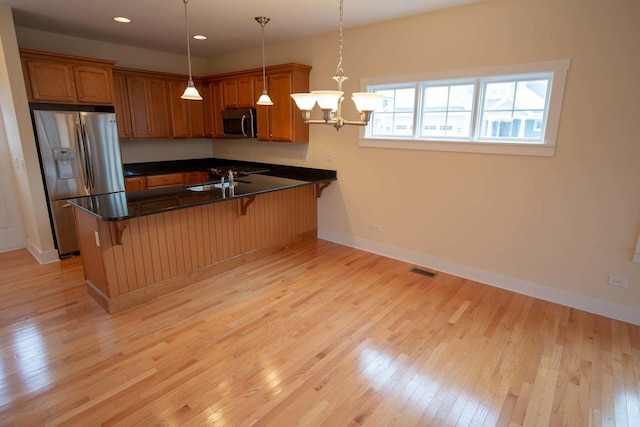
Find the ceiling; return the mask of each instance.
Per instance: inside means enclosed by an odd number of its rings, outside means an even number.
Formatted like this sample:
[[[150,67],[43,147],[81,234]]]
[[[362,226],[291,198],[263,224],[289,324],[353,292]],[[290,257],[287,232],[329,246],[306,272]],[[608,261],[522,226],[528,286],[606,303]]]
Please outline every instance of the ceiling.
[[[186,49],[186,39],[183,0],[0,0],[0,5],[11,6],[16,26],[77,37],[173,53],[184,53]],[[265,26],[265,45],[274,44],[334,31],[338,32],[339,10],[339,1],[315,0],[236,0],[232,1],[198,0],[188,0],[188,14],[190,35],[201,34],[208,36],[207,41],[190,40],[192,55],[204,58],[214,57],[236,51],[261,47],[260,25],[253,19],[257,16],[267,16],[272,20]],[[344,0],[344,28],[350,28],[422,13],[483,1],[484,0]],[[132,19],[133,23],[123,24],[112,21],[114,16],[124,16]]]

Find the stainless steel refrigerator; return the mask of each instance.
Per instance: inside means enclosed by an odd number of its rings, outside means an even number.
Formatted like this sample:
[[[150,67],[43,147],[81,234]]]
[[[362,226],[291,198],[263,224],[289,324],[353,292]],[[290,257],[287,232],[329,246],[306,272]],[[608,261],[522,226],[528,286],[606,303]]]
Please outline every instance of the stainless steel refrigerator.
[[[123,169],[115,113],[66,111],[33,110],[33,115],[43,176],[45,183],[51,220],[57,247],[60,256],[71,254],[79,250],[72,207],[65,201],[70,198],[124,191]]]

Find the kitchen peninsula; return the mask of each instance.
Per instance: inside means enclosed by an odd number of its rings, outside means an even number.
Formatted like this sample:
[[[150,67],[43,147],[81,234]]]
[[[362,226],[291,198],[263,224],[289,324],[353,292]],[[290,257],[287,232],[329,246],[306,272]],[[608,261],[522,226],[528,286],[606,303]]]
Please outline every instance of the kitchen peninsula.
[[[317,229],[317,200],[323,188],[336,179],[336,171],[267,164],[250,164],[211,159],[124,165],[125,175],[151,177],[160,173],[199,173],[204,182],[165,186],[139,191],[131,191],[71,199],[89,294],[109,313],[114,313],[147,301],[157,296],[202,280],[246,262],[266,256],[302,240],[315,238]],[[216,175],[221,170],[235,174],[233,187]]]

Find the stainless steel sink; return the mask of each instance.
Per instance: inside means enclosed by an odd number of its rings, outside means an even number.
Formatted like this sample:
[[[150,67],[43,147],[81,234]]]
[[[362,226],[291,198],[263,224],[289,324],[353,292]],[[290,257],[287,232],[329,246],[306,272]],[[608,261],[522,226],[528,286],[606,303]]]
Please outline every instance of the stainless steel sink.
[[[185,187],[186,189],[192,191],[196,191],[200,192],[203,191],[207,191],[211,190],[215,188],[214,184],[206,184],[204,185],[197,185],[193,186]]]
[[[199,191],[209,191],[215,188],[219,189],[223,188],[223,184],[221,183],[207,183],[209,184],[204,184],[192,186],[184,187],[188,190],[201,192]],[[229,186],[229,182],[225,182],[224,184],[224,188],[228,188]],[[234,181],[234,187],[238,185],[238,183]]]

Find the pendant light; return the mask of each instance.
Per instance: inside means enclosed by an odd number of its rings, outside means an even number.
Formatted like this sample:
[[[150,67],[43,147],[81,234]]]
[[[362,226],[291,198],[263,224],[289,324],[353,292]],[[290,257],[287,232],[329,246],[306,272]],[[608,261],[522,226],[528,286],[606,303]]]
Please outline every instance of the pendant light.
[[[274,105],[268,94],[267,89],[266,77],[265,64],[265,55],[264,32],[264,28],[266,24],[270,21],[270,18],[262,16],[254,18],[261,26],[262,32],[262,63],[263,85],[263,91],[261,95],[255,105],[269,106]]]
[[[202,98],[195,86],[192,77],[191,63],[190,48],[190,41],[188,24],[187,11],[187,4],[189,0],[183,0],[184,4],[185,14],[185,22],[187,43],[188,63],[189,77],[187,86],[181,98],[187,100],[202,100]]]
[[[343,0],[340,0],[339,9],[339,60],[336,73],[332,78],[338,83],[338,91],[331,91],[325,90],[308,93],[301,93],[291,94],[291,96],[302,113],[304,123],[311,124],[328,124],[333,126],[338,130],[344,125],[351,125],[366,126],[374,109],[380,105],[383,98],[382,94],[363,92],[356,92],[352,94],[352,99],[360,115],[360,120],[352,121],[343,119],[342,114],[342,105],[343,99],[342,83],[349,78],[345,75],[342,67],[343,57],[342,53],[343,47]],[[312,110],[317,102],[323,113],[323,120],[313,120],[310,118]]]

